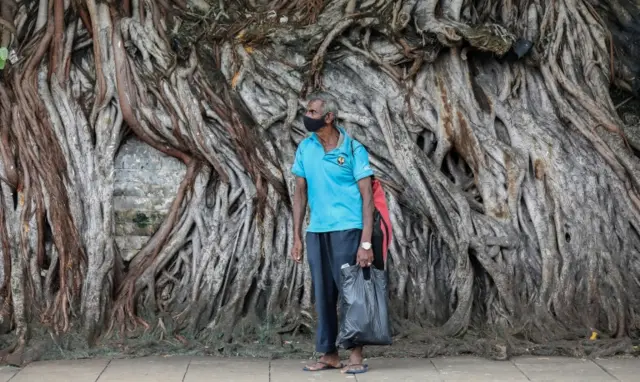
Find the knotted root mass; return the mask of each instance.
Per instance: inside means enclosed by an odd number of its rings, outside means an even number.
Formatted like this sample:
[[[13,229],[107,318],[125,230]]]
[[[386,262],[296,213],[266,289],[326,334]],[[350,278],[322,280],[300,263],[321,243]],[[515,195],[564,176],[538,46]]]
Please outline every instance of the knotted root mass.
[[[26,1],[4,0],[0,6],[0,43],[11,53],[0,76],[0,281],[0,328],[16,340],[4,352],[20,359],[33,328],[46,328],[54,338],[68,332],[81,333],[91,344],[111,335],[144,331],[164,337],[244,341],[267,321],[273,339],[313,327],[313,305],[309,270],[288,260],[292,239],[291,200],[294,182],[290,170],[296,146],[305,134],[300,118],[306,93],[322,87],[339,99],[341,123],[368,148],[374,170],[387,189],[394,231],[389,267],[393,321],[398,336],[434,345],[425,355],[458,351],[502,354],[517,348],[541,349],[554,342],[588,338],[594,332],[614,342],[588,342],[600,354],[630,350],[640,325],[640,167],[637,117],[621,115],[609,92],[613,88],[633,105],[640,89],[640,8],[632,1],[559,0],[522,2],[406,0],[384,1],[261,0],[229,1],[220,0]],[[181,162],[186,170],[164,220],[134,257],[125,261],[114,238],[114,161],[123,142],[132,137]],[[501,338],[471,350],[467,337]]]

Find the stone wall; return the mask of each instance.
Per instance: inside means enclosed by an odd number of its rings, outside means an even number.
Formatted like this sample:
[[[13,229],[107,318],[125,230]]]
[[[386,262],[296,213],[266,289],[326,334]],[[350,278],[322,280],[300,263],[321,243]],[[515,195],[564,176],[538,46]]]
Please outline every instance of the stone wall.
[[[130,260],[152,235],[165,218],[173,201],[180,183],[186,173],[186,167],[181,162],[158,151],[136,138],[130,138],[122,146],[116,158],[115,165],[114,214],[115,218],[116,242],[125,261]]]

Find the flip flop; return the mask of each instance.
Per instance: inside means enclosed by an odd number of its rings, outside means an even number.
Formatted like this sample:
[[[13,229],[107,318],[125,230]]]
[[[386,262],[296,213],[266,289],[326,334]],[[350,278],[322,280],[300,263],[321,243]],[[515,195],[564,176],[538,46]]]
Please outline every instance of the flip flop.
[[[337,367],[329,364],[323,361],[317,361],[316,364],[320,364],[325,366],[322,367],[317,369],[313,369],[308,365],[303,368],[303,371],[308,371],[312,372],[330,370],[340,369],[344,367],[342,363]]]
[[[342,372],[345,374],[357,374],[366,373],[368,370],[368,365],[366,364],[351,364],[346,366],[347,370]],[[352,367],[357,367],[359,366],[362,368],[354,370],[351,370]]]

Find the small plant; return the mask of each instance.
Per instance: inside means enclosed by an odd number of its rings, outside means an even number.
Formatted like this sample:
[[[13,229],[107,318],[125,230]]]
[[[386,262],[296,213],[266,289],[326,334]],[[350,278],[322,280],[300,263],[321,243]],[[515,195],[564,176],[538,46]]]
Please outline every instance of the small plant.
[[[7,58],[8,60],[9,54],[8,49],[5,47],[0,47],[0,70],[4,69],[6,62]]]

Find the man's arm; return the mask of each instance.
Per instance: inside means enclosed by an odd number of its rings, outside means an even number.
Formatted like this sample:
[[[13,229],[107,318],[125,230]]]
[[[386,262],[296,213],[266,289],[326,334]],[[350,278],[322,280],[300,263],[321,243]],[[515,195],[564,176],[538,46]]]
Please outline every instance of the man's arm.
[[[370,166],[367,150],[359,143],[352,143],[352,151],[354,158],[353,175],[357,182],[362,199],[362,208],[363,228],[361,238],[361,243],[367,242],[371,243],[373,228],[373,219],[374,209],[372,185],[372,180],[373,172]]]
[[[368,176],[358,181],[358,185],[362,198],[363,203],[362,205],[363,227],[361,238],[361,243],[366,242],[371,243],[373,227],[373,219],[374,207],[372,191],[372,182],[371,177]]]
[[[293,212],[294,220],[294,238],[302,240],[302,222],[305,215],[307,204],[307,184],[306,179],[302,177],[296,176],[296,182],[294,194]]]
[[[292,168],[292,172],[295,176],[295,185],[293,206],[294,228],[294,237],[295,241],[301,241],[302,237],[302,221],[306,212],[307,202],[307,189],[306,174],[304,169],[303,152],[303,144],[300,144],[296,150],[294,161]],[[295,251],[299,250],[294,247]]]

